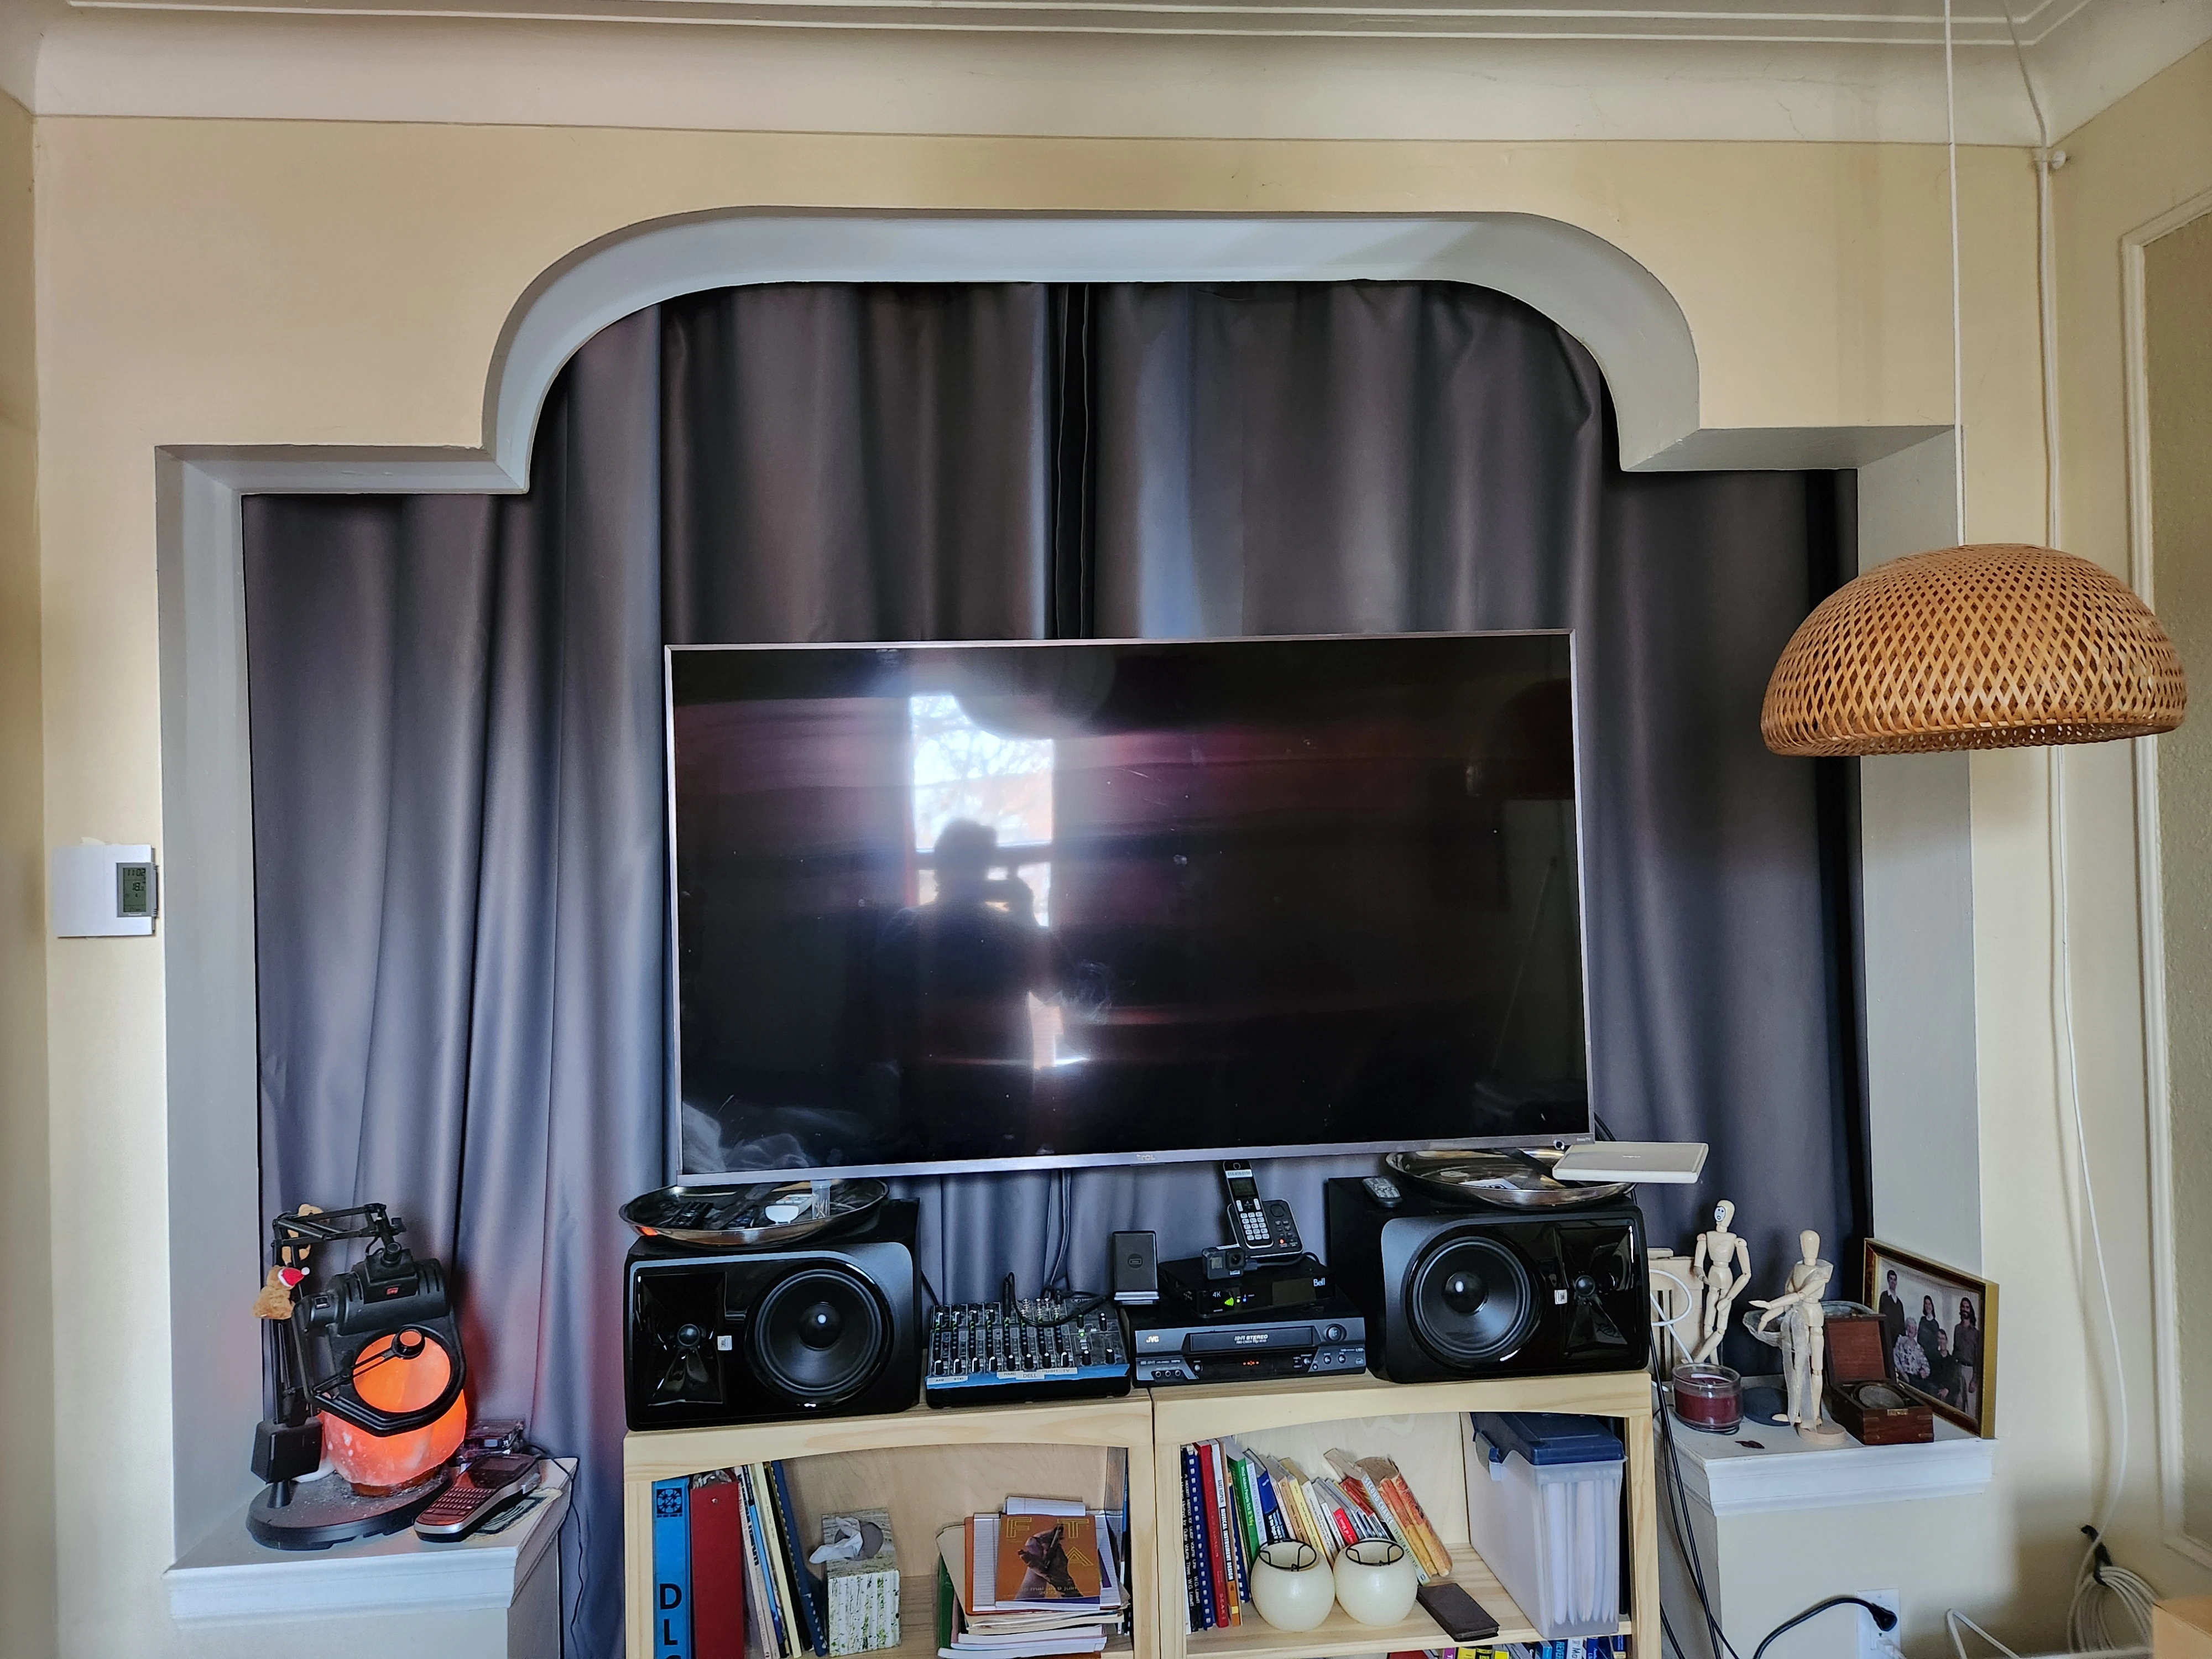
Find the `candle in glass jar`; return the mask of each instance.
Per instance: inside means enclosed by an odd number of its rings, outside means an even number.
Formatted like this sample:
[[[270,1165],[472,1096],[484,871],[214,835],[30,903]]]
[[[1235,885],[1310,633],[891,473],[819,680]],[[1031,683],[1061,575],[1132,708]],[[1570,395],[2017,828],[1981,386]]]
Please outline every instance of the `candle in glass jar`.
[[[1728,1367],[1693,1362],[1677,1366],[1673,1372],[1673,1402],[1675,1413],[1686,1425],[1702,1431],[1721,1434],[1735,1433],[1741,1423],[1741,1375]]]

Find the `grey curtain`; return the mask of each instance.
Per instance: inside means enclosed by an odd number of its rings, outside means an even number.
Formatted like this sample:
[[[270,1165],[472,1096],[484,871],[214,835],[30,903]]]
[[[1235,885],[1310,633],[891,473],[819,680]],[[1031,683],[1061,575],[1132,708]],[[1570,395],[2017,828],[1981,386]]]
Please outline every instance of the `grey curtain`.
[[[577,356],[544,409],[526,497],[248,498],[244,522],[254,813],[264,1210],[384,1200],[409,1223],[409,1243],[458,1270],[474,1412],[525,1418],[541,1445],[581,1460],[582,1486],[562,1542],[572,1654],[620,1652],[621,1262],[629,1240],[617,1206],[663,1179],[665,875],[659,652],[658,330],[649,312],[607,329]]]
[[[620,1202],[665,1178],[665,962],[659,647],[667,642],[1323,632],[1571,625],[1578,630],[1593,1085],[1599,1112],[1622,1137],[1699,1137],[1716,1148],[1700,1188],[1644,1190],[1655,1240],[1685,1242],[1698,1203],[1733,1195],[1759,1262],[1773,1265],[1805,1224],[1844,1245],[1863,1214],[1838,774],[1766,756],[1755,731],[1765,671],[1849,544],[1849,479],[1787,473],[1625,477],[1613,463],[1602,381],[1583,348],[1517,301],[1451,284],[1380,283],[1240,288],[783,287],[696,295],[625,320],[586,344],[554,391],[523,498],[251,498],[245,520],[259,950],[264,1206],[386,1200],[462,1273],[480,1410],[527,1416],[542,1443],[585,1460],[576,1517],[564,1537],[572,1656],[620,1650]],[[1219,1237],[1217,1182],[1202,1165],[920,1181],[925,1270],[948,1300],[994,1295],[1001,1273],[1096,1282],[1108,1231],[1150,1227],[1171,1256]],[[1369,1162],[1299,1158],[1263,1173],[1320,1242],[1320,1181]]]

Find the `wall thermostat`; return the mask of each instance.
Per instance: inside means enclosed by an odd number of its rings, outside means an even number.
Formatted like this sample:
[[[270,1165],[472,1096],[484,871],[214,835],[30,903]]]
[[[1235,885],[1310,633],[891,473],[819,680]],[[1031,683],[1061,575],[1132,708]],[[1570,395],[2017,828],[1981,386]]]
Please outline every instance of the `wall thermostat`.
[[[108,937],[151,934],[158,908],[158,875],[151,846],[89,842],[52,849],[50,894],[54,934],[58,937]]]

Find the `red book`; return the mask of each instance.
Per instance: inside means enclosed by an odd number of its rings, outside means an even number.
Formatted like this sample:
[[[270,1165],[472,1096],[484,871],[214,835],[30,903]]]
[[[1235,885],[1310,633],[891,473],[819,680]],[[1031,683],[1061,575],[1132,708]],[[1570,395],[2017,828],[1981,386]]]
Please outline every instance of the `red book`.
[[[1214,1584],[1217,1628],[1224,1628],[1231,1625],[1231,1580],[1225,1559],[1225,1540],[1220,1536],[1217,1518],[1219,1493],[1216,1481],[1210,1443],[1200,1443],[1198,1458],[1204,1502],[1206,1521],[1212,1547],[1208,1551]]]
[[[694,1486],[691,1508],[692,1659],[745,1659],[745,1547],[743,1528],[743,1501],[740,1488],[732,1481]]]

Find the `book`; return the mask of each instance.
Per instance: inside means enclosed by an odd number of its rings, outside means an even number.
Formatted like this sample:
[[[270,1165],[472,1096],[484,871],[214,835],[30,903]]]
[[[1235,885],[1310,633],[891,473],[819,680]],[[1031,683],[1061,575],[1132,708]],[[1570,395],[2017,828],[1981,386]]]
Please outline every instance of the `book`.
[[[693,1659],[746,1659],[744,1550],[741,1497],[734,1481],[719,1474],[693,1477],[690,1501],[690,1562]]]
[[[940,1654],[951,1649],[963,1628],[949,1564],[941,1553],[937,1565],[935,1599],[935,1631],[937,1643]]]
[[[809,1646],[817,1656],[828,1656],[829,1647],[823,1606],[817,1601],[817,1587],[806,1565],[808,1552],[801,1541],[796,1523],[796,1509],[791,1498],[785,1464],[778,1460],[765,1465],[776,1530],[793,1581],[793,1590]]]
[[[692,1659],[692,1620],[690,1572],[690,1478],[681,1477],[653,1482],[652,1557],[655,1585],[653,1618],[654,1659]]]
[[[1241,1547],[1236,1528],[1225,1455],[1219,1442],[1207,1442],[1215,1479],[1217,1499],[1217,1523],[1226,1582],[1225,1600],[1231,1626],[1241,1626],[1243,1604],[1246,1598],[1247,1586]]]
[[[726,1471],[732,1488],[736,1492],[742,1540],[741,1561],[745,1593],[749,1654],[751,1659],[781,1659],[769,1610],[765,1583],[736,1469]]]
[[[1387,1526],[1391,1535],[1412,1553],[1425,1578],[1432,1581],[1449,1577],[1451,1568],[1450,1555],[1394,1461],[1382,1457],[1356,1459],[1341,1449],[1332,1449],[1325,1455],[1347,1491],[1358,1497]]]
[[[1048,1607],[1078,1604],[1097,1607],[1104,1580],[1097,1522],[1079,1506],[1078,1513],[1028,1513],[1003,1515],[998,1531],[995,1583],[998,1606],[1012,1607]]]
[[[1333,1528],[1324,1526],[1305,1489],[1306,1483],[1303,1471],[1292,1459],[1272,1459],[1279,1498],[1287,1501],[1297,1535],[1317,1551],[1324,1561],[1332,1561],[1339,1545]]]
[[[1194,1634],[1206,1628],[1198,1589],[1199,1558],[1193,1525],[1194,1505],[1192,1497],[1194,1469],[1190,1454],[1187,1446],[1178,1453],[1182,1500],[1180,1516],[1186,1593],[1186,1631]]]
[[[1196,1577],[1200,1612],[1200,1630],[1216,1627],[1213,1570],[1206,1516],[1202,1472],[1195,1448],[1185,1445],[1183,1451],[1187,1510],[1186,1522],[1190,1544],[1187,1558]]]
[[[1239,1541],[1246,1563],[1255,1554],[1261,1541],[1255,1510],[1247,1486],[1248,1464],[1242,1456],[1230,1454],[1228,1445],[1224,1446],[1230,1480],[1233,1514],[1239,1529]],[[1249,1595],[1249,1564],[1244,1587]]]
[[[800,1603],[799,1579],[802,1576],[794,1565],[790,1545],[778,1525],[775,1513],[773,1483],[764,1462],[748,1465],[768,1552],[776,1576],[776,1596],[784,1617],[787,1659],[797,1659],[808,1650],[808,1638]]]
[[[1225,1529],[1221,1523],[1221,1496],[1210,1442],[1197,1446],[1202,1498],[1202,1522],[1205,1529],[1213,1597],[1214,1628],[1227,1627],[1231,1622],[1233,1565],[1227,1556]]]
[[[938,1536],[938,1649],[944,1659],[969,1655],[975,1659],[1029,1659],[1032,1656],[1101,1653],[1108,1638],[1108,1627],[1100,1616],[1102,1604],[1121,1605],[1127,1599],[1111,1565],[1112,1528],[1103,1511],[1089,1511],[1085,1517],[1096,1534],[1101,1551],[1102,1590],[1099,1604],[1072,1603],[1045,1608],[983,1610],[968,1604],[959,1591],[963,1578],[974,1581],[979,1563],[988,1575],[996,1575],[995,1528],[977,1527],[978,1522],[999,1522],[1002,1516],[974,1516],[941,1530]],[[1030,1517],[1063,1525],[1074,1517]],[[1006,1530],[1018,1534],[1019,1524]]]
[[[1254,1492],[1261,1510],[1262,1523],[1268,1541],[1288,1541],[1293,1537],[1265,1463],[1255,1457],[1250,1466]]]
[[[745,1507],[748,1544],[761,1579],[768,1619],[765,1649],[772,1659],[795,1659],[787,1635],[781,1595],[769,1538],[751,1474],[751,1466],[739,1466],[736,1471]]]

